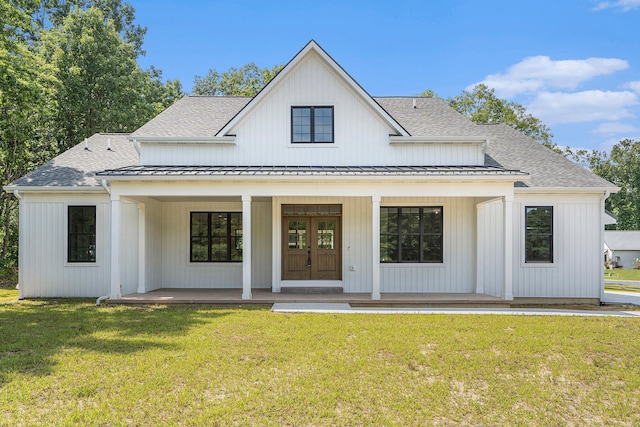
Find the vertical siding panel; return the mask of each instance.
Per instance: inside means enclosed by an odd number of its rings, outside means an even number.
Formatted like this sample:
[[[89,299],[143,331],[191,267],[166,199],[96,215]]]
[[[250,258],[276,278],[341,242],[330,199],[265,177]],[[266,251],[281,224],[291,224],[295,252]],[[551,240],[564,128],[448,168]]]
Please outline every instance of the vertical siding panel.
[[[601,249],[599,245],[600,215],[599,195],[562,195],[528,196],[518,195],[517,199],[521,202],[517,205],[518,215],[523,218],[525,206],[554,205],[554,230],[555,248],[553,265],[524,264],[524,243],[519,236],[524,236],[524,224],[519,221],[513,236],[518,236],[518,240],[514,240],[514,252],[518,252],[518,262],[513,264],[517,279],[514,283],[514,297],[599,298],[600,290],[599,266]]]

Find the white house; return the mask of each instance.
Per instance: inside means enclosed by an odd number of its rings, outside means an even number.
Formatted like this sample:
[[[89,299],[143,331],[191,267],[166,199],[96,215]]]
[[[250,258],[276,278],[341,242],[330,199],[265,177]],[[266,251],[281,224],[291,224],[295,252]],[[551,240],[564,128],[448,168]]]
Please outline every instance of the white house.
[[[248,301],[255,289],[270,289],[275,293],[298,287],[330,288],[349,293],[365,293],[375,300],[387,293],[451,293],[484,294],[506,299],[575,299],[599,301],[603,287],[603,242],[604,200],[616,187],[503,124],[476,125],[436,98],[396,97],[373,98],[314,41],[309,42],[256,97],[185,97],[130,135],[97,134],[4,188],[20,199],[20,297],[92,297],[107,294],[112,298],[164,288],[239,288]]]
[[[631,269],[636,268],[636,259],[640,259],[640,231],[632,231],[608,230],[604,232],[604,247],[606,260],[613,264],[616,267],[620,267],[626,269]]]

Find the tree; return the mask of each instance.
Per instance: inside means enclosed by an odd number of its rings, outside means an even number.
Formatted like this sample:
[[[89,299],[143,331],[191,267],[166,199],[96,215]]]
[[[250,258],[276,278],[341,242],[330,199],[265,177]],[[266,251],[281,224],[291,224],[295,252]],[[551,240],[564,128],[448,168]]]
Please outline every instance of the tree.
[[[56,123],[61,148],[66,149],[96,132],[127,132],[132,131],[158,113],[160,109],[156,103],[156,97],[144,97],[147,92],[156,90],[157,84],[151,81],[160,75],[154,70],[146,73],[140,70],[136,62],[136,51],[133,44],[122,39],[111,20],[106,20],[101,10],[93,7],[86,10],[76,8],[66,17],[61,26],[44,33],[42,37],[43,55],[56,68],[56,76],[60,82],[56,97],[58,108]]]
[[[612,149],[610,154],[598,151],[590,152],[582,151],[577,154],[583,164],[588,164],[591,171],[621,188],[619,192],[611,195],[606,202],[606,208],[619,218],[614,229],[623,230],[640,230],[640,141],[631,139],[625,139],[618,142]]]
[[[553,136],[549,128],[537,118],[527,112],[525,107],[517,103],[498,98],[494,90],[483,84],[478,84],[470,91],[463,90],[461,94],[443,100],[450,106],[476,123],[504,123],[557,152],[561,152],[556,144],[552,142]],[[431,90],[427,90],[420,96],[439,97]]]
[[[31,33],[32,39],[38,39],[41,31],[49,25],[53,28],[58,28],[62,26],[69,15],[78,10],[98,9],[102,12],[104,23],[111,22],[115,30],[125,42],[131,43],[137,56],[146,54],[141,48],[147,28],[134,24],[135,18],[135,9],[128,3],[117,0],[28,0],[37,4],[31,10],[35,31]]]
[[[215,70],[209,70],[208,74],[204,77],[196,75],[194,79],[194,85],[192,91],[193,95],[204,95],[213,96],[217,95],[238,96],[254,96],[284,67],[281,65],[277,65],[270,69],[268,68],[259,69],[254,63],[250,63],[239,69],[233,67],[221,74]]]

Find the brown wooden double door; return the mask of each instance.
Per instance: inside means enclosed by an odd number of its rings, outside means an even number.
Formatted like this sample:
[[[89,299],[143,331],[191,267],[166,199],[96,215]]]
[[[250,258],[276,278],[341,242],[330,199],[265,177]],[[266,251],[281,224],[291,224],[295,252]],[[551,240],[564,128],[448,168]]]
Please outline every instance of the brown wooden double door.
[[[342,270],[341,247],[341,216],[283,216],[282,223],[283,237],[282,280],[341,280]]]

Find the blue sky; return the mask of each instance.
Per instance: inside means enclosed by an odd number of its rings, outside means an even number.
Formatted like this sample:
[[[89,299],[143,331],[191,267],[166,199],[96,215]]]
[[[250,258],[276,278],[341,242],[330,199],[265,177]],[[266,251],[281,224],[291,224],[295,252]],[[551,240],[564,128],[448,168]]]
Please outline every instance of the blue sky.
[[[500,97],[520,103],[551,128],[556,143],[562,146],[607,150],[621,138],[640,139],[640,0],[545,0],[473,1],[469,0],[375,1],[321,0],[275,1],[129,0],[136,10],[137,23],[149,28],[144,45],[147,55],[138,61],[143,68],[153,65],[163,71],[164,79],[180,79],[186,91],[190,91],[195,75],[205,76],[210,68],[220,71],[254,62],[262,68],[287,63],[311,38],[315,40],[373,96],[396,95],[413,96],[429,88],[444,97],[454,96],[482,81],[494,88]]]

